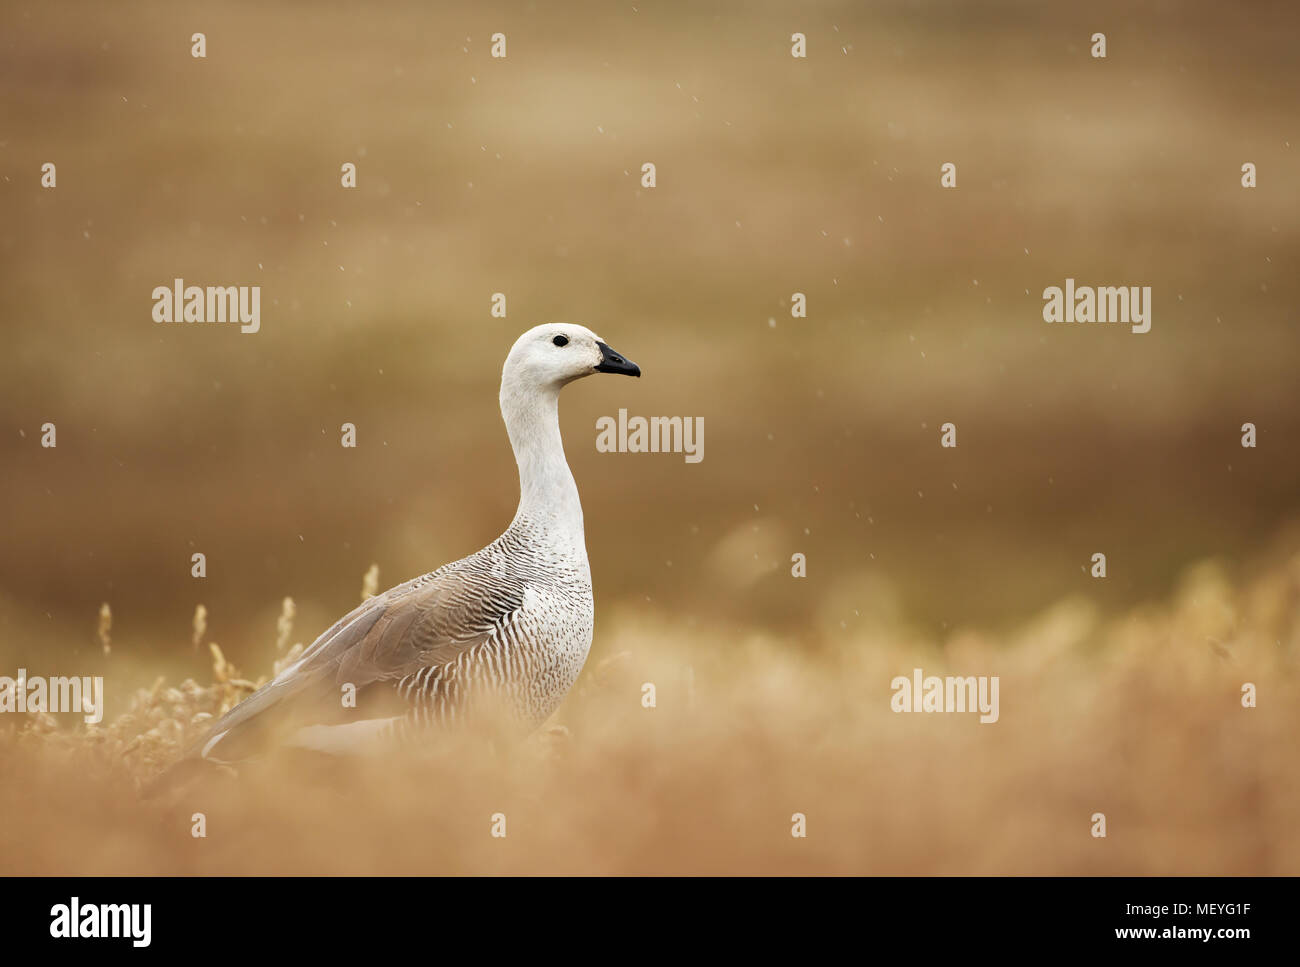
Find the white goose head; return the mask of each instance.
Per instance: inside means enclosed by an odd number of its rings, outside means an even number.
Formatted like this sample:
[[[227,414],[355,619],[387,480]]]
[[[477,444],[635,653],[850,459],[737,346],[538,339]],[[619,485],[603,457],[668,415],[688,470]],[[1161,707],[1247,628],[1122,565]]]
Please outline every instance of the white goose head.
[[[577,489],[565,458],[558,420],[559,389],[571,382],[594,373],[613,373],[640,377],[640,368],[612,349],[591,330],[576,324],[551,323],[532,328],[519,337],[508,354],[502,373],[500,406],[519,469],[521,499],[514,524],[526,521],[539,522],[562,535],[559,539],[572,544],[574,554],[585,560],[582,533],[582,515]]]
[[[612,349],[591,330],[576,324],[551,323],[534,327],[519,337],[508,354],[503,370],[503,388],[508,384],[520,390],[558,389],[569,382],[598,372],[640,376],[640,368]]]

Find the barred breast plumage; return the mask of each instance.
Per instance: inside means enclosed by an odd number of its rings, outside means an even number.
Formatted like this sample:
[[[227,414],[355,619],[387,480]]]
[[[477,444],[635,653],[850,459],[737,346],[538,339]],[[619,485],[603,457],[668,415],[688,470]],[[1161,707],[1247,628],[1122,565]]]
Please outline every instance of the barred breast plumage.
[[[464,623],[454,638],[466,644],[450,659],[424,665],[396,680],[394,687],[411,710],[394,724],[396,732],[409,733],[415,725],[453,723],[470,710],[478,693],[490,698],[525,727],[542,723],[558,706],[582,669],[592,641],[594,606],[587,560],[556,560],[539,552],[545,541],[524,521],[487,547],[469,558],[426,576],[428,583],[457,581],[464,590],[451,613]]]
[[[558,423],[558,392],[568,382],[599,371],[639,376],[641,371],[581,326],[556,324],[535,327],[515,342],[503,368],[500,405],[520,473],[520,503],[514,519],[503,534],[482,550],[370,598],[321,635],[295,663],[221,718],[185,759],[240,760],[277,743],[335,752],[354,751],[377,740],[419,736],[469,720],[489,710],[524,731],[541,723],[557,708],[580,673],[592,642],[594,609],[581,506],[564,454]]]

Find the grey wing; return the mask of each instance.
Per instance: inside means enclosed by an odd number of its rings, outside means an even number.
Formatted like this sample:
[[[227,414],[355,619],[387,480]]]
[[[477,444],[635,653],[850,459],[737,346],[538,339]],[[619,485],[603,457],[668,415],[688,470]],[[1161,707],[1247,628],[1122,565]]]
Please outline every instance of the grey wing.
[[[486,639],[523,604],[523,585],[497,576],[489,578],[471,567],[451,566],[372,597],[329,629],[296,662],[219,719],[192,752],[219,761],[234,761],[258,753],[279,734],[311,725],[333,725],[402,715],[410,706],[392,685],[424,669],[446,666]],[[346,707],[341,699],[345,686],[352,685],[354,702]]]

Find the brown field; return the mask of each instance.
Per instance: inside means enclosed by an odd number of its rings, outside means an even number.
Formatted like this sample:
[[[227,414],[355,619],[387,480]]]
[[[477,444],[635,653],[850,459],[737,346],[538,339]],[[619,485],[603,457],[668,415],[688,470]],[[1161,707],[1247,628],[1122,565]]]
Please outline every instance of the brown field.
[[[104,675],[105,724],[0,713],[0,873],[492,872],[1300,873],[1300,389],[1300,109],[1294,4],[810,3],[475,5],[457,13],[422,3],[57,3],[6,3],[0,18],[0,675]],[[518,494],[496,400],[501,361],[519,331],[550,319],[585,323],[643,367],[643,380],[589,379],[564,391],[565,449],[582,494],[598,610],[588,670],[551,727],[510,752],[435,748],[427,757],[326,768],[273,760],[141,802],[135,788],[245,687],[209,645],[254,680],[356,603],[362,571],[377,562],[382,588],[478,549],[506,526]],[[177,277],[196,284],[262,286],[261,332],[154,324],[150,291]],[[1045,325],[1040,292],[1065,280],[1153,286],[1153,329]],[[1001,720],[890,712],[890,680],[919,666],[929,674],[1000,676]],[[705,418],[705,458],[596,452],[594,420],[618,411]],[[1088,57],[1092,31],[1108,32],[1107,60]],[[488,36],[506,31],[510,56],[491,60]],[[788,56],[794,30],[808,34],[808,61]],[[939,425],[957,423],[959,448],[938,447]],[[355,451],[337,446],[343,421],[359,427]],[[285,595],[297,604],[292,629],[276,628]],[[339,187],[342,162],[358,164],[358,189]],[[958,189],[938,187],[945,161],[958,164]],[[808,294],[808,318],[790,318],[793,291]],[[192,32],[207,32],[208,58],[190,57]],[[1087,574],[1095,551],[1108,554],[1106,580]],[[642,162],[658,165],[658,187],[639,187]],[[57,189],[39,187],[44,162],[57,163]],[[1239,446],[1243,422],[1258,426],[1258,448]],[[1245,161],[1258,165],[1259,187],[1239,186]],[[1094,811],[1107,814],[1107,838],[1088,835]],[[508,294],[508,318],[488,314],[496,291]],[[790,837],[793,813],[807,814],[808,838]],[[656,683],[658,707],[640,707],[642,683]],[[57,424],[58,447],[39,446],[43,423]],[[808,577],[789,576],[793,553],[807,554]],[[189,576],[194,552],[207,555],[208,577]],[[1241,707],[1244,682],[1258,686],[1258,708]],[[489,835],[495,812],[507,814],[508,837]],[[96,631],[107,603],[111,651]]]
[[[652,609],[632,607],[614,614],[604,659],[592,663],[555,723],[508,753],[487,755],[478,746],[441,748],[435,755],[323,767],[279,755],[234,773],[219,770],[142,805],[135,787],[203,730],[191,720],[229,706],[245,690],[226,683],[140,690],[133,710],[107,727],[68,733],[45,715],[0,738],[6,780],[0,787],[0,852],[7,872],[185,873],[899,873],[1278,874],[1300,869],[1300,841],[1292,827],[1300,804],[1294,730],[1300,694],[1300,555],[1278,560],[1236,589],[1212,561],[1189,570],[1171,601],[1105,621],[1083,597],[1065,598],[1003,639],[968,632],[935,642],[898,625],[821,635],[813,653],[794,653],[780,637],[667,622]],[[929,674],[1000,675],[1000,721],[981,726],[972,715],[893,714],[886,682],[916,665]],[[1259,707],[1241,707],[1242,683],[1258,686]],[[1089,835],[1094,812],[1106,814],[1106,839]],[[806,816],[807,838],[789,835],[795,812]],[[641,707],[645,681],[656,683],[656,708]],[[205,816],[206,838],[190,835],[198,812]],[[505,838],[491,836],[496,814],[505,814]]]

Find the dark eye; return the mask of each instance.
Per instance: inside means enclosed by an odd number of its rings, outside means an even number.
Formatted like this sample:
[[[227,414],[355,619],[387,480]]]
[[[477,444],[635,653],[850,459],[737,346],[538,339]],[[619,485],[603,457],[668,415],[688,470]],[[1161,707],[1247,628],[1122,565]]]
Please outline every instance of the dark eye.
[[[555,346],[560,347],[567,345],[569,340],[563,335],[556,335],[552,341]]]

